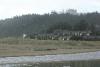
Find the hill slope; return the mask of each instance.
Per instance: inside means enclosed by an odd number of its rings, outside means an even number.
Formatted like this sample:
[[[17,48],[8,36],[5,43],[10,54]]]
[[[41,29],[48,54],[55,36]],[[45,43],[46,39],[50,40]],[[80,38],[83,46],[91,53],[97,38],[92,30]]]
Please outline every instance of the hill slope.
[[[92,24],[100,24],[99,21],[100,23],[100,13],[94,12],[95,13],[91,13],[76,15],[74,15],[66,13],[62,13],[58,14],[59,13],[55,14],[46,14],[42,15],[36,14],[31,14],[27,15],[19,16],[16,17],[3,20],[0,21],[0,37],[5,37],[16,36],[20,36],[24,33],[30,34],[33,33],[41,32],[42,30],[42,32],[45,31],[50,27],[55,24],[64,23],[62,22],[70,24],[72,26],[79,22],[81,20],[85,20],[87,23]]]

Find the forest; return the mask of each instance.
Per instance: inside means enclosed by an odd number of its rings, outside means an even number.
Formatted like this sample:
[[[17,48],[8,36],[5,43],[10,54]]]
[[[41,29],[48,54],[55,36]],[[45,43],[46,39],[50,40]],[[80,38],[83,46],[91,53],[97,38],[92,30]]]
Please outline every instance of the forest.
[[[20,16],[16,16],[12,18],[8,18],[3,20],[0,20],[0,37],[19,37],[23,35],[24,33],[27,34],[42,33],[50,33],[54,32],[54,31],[59,29],[62,30],[77,31],[92,31],[94,35],[95,34],[99,35],[100,33],[100,13],[96,12],[86,13],[81,13],[73,14],[66,12],[61,12],[51,11],[51,13],[46,13],[42,15],[40,14],[29,14]]]

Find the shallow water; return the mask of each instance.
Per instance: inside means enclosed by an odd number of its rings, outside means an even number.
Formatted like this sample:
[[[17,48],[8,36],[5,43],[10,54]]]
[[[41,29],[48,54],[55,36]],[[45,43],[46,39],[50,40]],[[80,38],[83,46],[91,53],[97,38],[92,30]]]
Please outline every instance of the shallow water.
[[[27,56],[13,57],[3,57],[5,58],[1,57],[0,59],[0,63],[2,66],[0,66],[0,67],[12,67],[8,65],[10,64],[9,63],[13,64],[14,62],[14,64],[19,63],[34,63],[43,62],[47,62],[60,61],[71,61],[84,60],[93,60],[100,59],[100,51],[98,51],[94,52],[83,53],[71,54],[65,54],[55,55],[51,55],[37,56]],[[3,66],[3,65],[4,65],[5,66]]]

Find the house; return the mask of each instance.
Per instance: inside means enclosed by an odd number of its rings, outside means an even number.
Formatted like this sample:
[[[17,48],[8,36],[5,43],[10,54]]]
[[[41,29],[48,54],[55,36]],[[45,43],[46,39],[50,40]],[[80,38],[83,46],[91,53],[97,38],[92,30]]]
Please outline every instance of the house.
[[[78,39],[82,39],[79,37],[84,36],[90,36],[91,31],[75,31],[61,30],[56,30],[52,33],[47,34],[49,33],[39,33],[34,35],[33,33],[33,35],[29,35],[30,39],[44,40],[71,40],[72,39],[73,40]],[[25,34],[23,34],[23,38],[24,38],[28,35]]]
[[[83,36],[84,35],[89,36],[91,33],[91,31],[74,31],[62,30],[57,30],[52,33],[60,36]]]

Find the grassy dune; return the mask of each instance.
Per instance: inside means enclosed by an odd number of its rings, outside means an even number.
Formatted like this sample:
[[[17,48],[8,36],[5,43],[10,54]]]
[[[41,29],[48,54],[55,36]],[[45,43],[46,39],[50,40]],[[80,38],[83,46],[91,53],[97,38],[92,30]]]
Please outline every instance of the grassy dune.
[[[57,40],[59,41],[55,40],[37,40],[27,39],[11,38],[3,38],[5,39],[0,39],[0,56],[15,56],[30,55],[38,55],[53,54],[63,54],[72,53],[87,52],[92,51],[96,51],[100,50],[100,41],[65,41]]]

